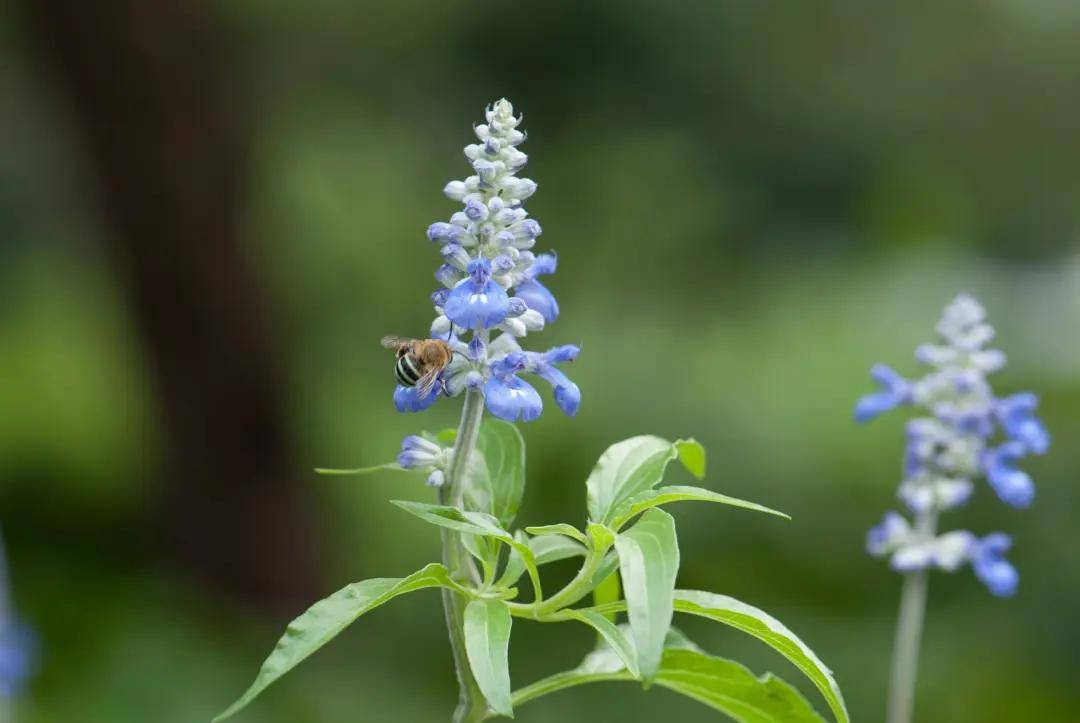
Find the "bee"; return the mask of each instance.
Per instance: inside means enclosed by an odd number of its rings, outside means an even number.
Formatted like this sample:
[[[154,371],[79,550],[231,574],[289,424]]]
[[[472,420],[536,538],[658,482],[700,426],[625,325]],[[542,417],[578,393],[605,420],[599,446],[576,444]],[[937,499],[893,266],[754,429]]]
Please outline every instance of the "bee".
[[[439,375],[453,359],[453,351],[447,342],[439,339],[416,339],[393,336],[384,336],[381,341],[382,347],[396,350],[395,376],[398,383],[406,387],[416,387],[420,398],[426,398],[434,389]]]

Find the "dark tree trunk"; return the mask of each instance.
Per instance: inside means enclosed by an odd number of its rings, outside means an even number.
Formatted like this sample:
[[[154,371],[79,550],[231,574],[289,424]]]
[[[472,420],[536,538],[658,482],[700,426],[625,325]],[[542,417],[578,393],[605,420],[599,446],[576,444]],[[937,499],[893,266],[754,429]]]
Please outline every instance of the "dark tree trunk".
[[[100,198],[111,229],[111,252],[122,271],[161,396],[170,446],[162,476],[167,488],[162,514],[178,555],[199,572],[235,592],[267,602],[284,601],[309,593],[315,579],[310,507],[291,457],[270,319],[245,252],[243,228],[247,153],[234,99],[230,98],[223,48],[213,22],[201,3],[181,0],[23,0],[40,45],[70,97],[100,184]]]

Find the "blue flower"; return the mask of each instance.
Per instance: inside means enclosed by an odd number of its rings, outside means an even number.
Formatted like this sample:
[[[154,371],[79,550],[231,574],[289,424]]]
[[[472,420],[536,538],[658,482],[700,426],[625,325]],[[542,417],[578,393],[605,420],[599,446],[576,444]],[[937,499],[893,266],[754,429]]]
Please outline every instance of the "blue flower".
[[[423,411],[430,407],[437,399],[438,393],[434,392],[422,398],[420,397],[416,387],[406,387],[399,385],[395,388],[393,397],[396,409],[400,412],[418,412]]]
[[[436,443],[418,435],[411,435],[404,438],[400,452],[397,458],[398,465],[404,469],[429,472],[427,484],[433,487],[440,487],[445,481],[445,474],[444,469],[448,463],[448,451]]]
[[[537,391],[530,385],[515,375],[525,369],[527,363],[525,353],[514,352],[491,364],[491,376],[484,385],[484,395],[487,408],[494,416],[507,421],[531,421],[539,417],[542,411],[542,401]]]
[[[993,449],[986,450],[983,455],[982,462],[988,481],[1001,500],[1016,508],[1026,508],[1032,503],[1034,496],[1034,486],[1030,476],[1016,467],[1016,463],[1026,455],[1026,448],[1023,443],[1016,441],[1008,441]]]
[[[7,623],[0,631],[0,698],[11,698],[21,691],[26,680],[33,671],[35,652],[37,645],[36,638],[28,627]]]
[[[486,109],[486,122],[473,127],[477,141],[463,148],[474,175],[445,184],[444,195],[464,206],[444,222],[431,223],[426,232],[429,239],[438,245],[443,259],[434,276],[443,288],[430,295],[437,315],[430,327],[430,337],[447,341],[455,354],[441,375],[440,394],[454,397],[469,390],[483,392],[489,412],[503,419],[530,421],[540,415],[543,406],[537,390],[518,376],[523,372],[535,374],[552,385],[556,405],[568,415],[575,415],[581,404],[581,390],[556,365],[576,358],[577,346],[557,347],[545,353],[524,352],[517,340],[540,330],[559,316],[559,306],[553,295],[537,278],[555,271],[557,263],[554,253],[534,254],[533,249],[544,230],[526,211],[523,202],[537,190],[535,181],[514,175],[525,166],[528,158],[519,148],[526,136],[518,127],[522,119],[504,98]],[[399,387],[394,392],[395,407],[402,412],[422,411],[435,402],[436,394],[420,399],[414,389]],[[401,464],[421,464],[416,448],[402,451]]]
[[[550,291],[534,277],[554,273],[557,263],[555,254],[539,254],[535,259],[532,265],[525,274],[524,280],[515,286],[515,294],[526,302],[529,308],[538,311],[544,318],[545,322],[550,323],[554,322],[559,314],[559,305]]]
[[[397,462],[402,468],[411,469],[430,467],[440,463],[443,457],[443,448],[434,442],[417,435],[411,435],[404,438],[400,452],[397,457]]]
[[[468,277],[458,283],[447,298],[444,307],[444,313],[455,324],[470,329],[480,326],[488,328],[498,325],[506,318],[509,310],[508,295],[505,289],[491,279],[491,264],[485,257],[468,262]]]
[[[887,365],[877,364],[871,370],[871,378],[882,387],[880,391],[863,396],[857,403],[854,414],[856,422],[866,422],[887,411],[911,401],[912,388],[910,383]]]
[[[1019,576],[1016,568],[1003,557],[1011,546],[1011,537],[1002,533],[992,533],[980,540],[974,540],[971,545],[969,555],[973,569],[979,580],[983,582],[992,594],[1001,597],[1008,597],[1014,595],[1018,586]]]
[[[937,537],[922,536],[915,533],[911,533],[895,542],[892,547],[890,566],[893,570],[906,573],[931,568],[952,572],[956,570],[969,559],[969,552],[975,536],[965,530],[949,532]]]
[[[428,227],[427,234],[429,240],[440,243],[457,242],[465,232],[463,228],[454,224],[443,222],[437,222],[432,224]]]
[[[1046,428],[1034,414],[1039,401],[1036,395],[1029,392],[1016,394],[996,402],[995,409],[996,415],[1009,438],[1020,442],[1030,451],[1036,454],[1043,454],[1048,450],[1050,439]]]
[[[941,342],[919,345],[915,358],[932,369],[920,379],[909,381],[882,364],[874,367],[873,376],[883,389],[859,399],[854,416],[861,422],[902,404],[911,404],[930,414],[907,422],[902,482],[897,493],[914,515],[914,524],[892,514],[867,534],[867,550],[875,555],[891,554],[891,567],[903,572],[934,567],[950,572],[970,561],[977,576],[996,595],[1012,595],[1019,579],[1015,568],[1003,558],[1010,539],[999,532],[980,540],[967,530],[953,531],[934,537],[927,531],[935,528],[935,514],[965,504],[975,489],[974,481],[983,476],[1001,500],[1017,509],[1031,505],[1036,491],[1031,477],[1017,466],[1026,455],[1046,453],[1051,439],[1035,413],[1038,397],[1027,392],[996,399],[987,377],[1005,366],[1006,356],[1002,351],[986,347],[995,336],[982,306],[972,297],[961,293],[946,308],[936,328]],[[1000,429],[1005,441],[995,441]]]
[[[911,533],[910,525],[905,518],[895,512],[890,511],[885,513],[881,522],[866,533],[866,551],[873,556],[881,556],[890,552],[909,537]]]
[[[568,378],[555,364],[575,360],[580,350],[576,345],[564,345],[550,350],[542,354],[531,352],[526,354],[527,358],[526,371],[537,375],[552,385],[556,403],[565,414],[572,417],[576,414],[580,406],[581,396],[579,387]]]

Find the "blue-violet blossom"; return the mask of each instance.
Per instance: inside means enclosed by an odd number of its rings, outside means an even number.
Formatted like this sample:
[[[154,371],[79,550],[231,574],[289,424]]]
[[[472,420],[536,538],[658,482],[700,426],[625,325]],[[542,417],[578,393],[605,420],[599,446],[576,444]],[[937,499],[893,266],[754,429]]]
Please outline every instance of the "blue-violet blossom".
[[[478,142],[465,147],[465,156],[472,166],[473,176],[446,184],[444,195],[465,206],[446,221],[429,225],[427,239],[438,245],[442,262],[434,274],[441,287],[430,296],[437,315],[431,327],[431,337],[448,340],[455,357],[443,372],[439,391],[421,399],[415,388],[398,386],[393,394],[396,408],[402,412],[419,412],[431,406],[439,395],[457,396],[468,388],[482,392],[487,410],[500,419],[530,421],[540,416],[543,406],[539,392],[519,375],[532,374],[551,384],[556,404],[566,415],[575,415],[580,405],[580,390],[556,365],[576,359],[578,347],[561,345],[543,353],[522,350],[517,340],[556,320],[560,310],[554,296],[536,277],[555,273],[556,255],[531,251],[542,232],[541,225],[527,214],[522,203],[536,191],[535,181],[517,176],[528,160],[519,147],[526,137],[510,103],[502,98],[486,110],[486,123],[474,127]],[[418,437],[406,438],[399,461],[402,467],[430,470],[429,483],[440,484],[446,460],[440,457],[437,463],[425,455],[438,455]]]
[[[1022,393],[1003,398],[996,398],[986,376],[1004,367],[1006,359],[1002,351],[987,348],[995,332],[985,321],[985,309],[973,298],[962,293],[947,306],[936,328],[944,343],[921,345],[916,351],[916,360],[932,368],[923,378],[910,381],[885,365],[876,365],[870,374],[881,389],[858,400],[854,418],[861,423],[899,406],[915,406],[930,413],[907,422],[903,474],[898,495],[916,520],[914,526],[898,513],[890,512],[866,536],[867,553],[878,557],[889,555],[892,568],[904,572],[934,567],[952,572],[967,562],[993,595],[1006,596],[1016,593],[1018,572],[1004,557],[1012,542],[1008,536],[997,532],[980,539],[966,530],[935,534],[937,513],[965,504],[979,478],[985,478],[998,497],[1007,504],[1021,509],[1033,503],[1034,485],[1029,475],[1018,468],[1018,463],[1029,454],[1044,454],[1049,446],[1049,433],[1035,414],[1038,401],[1034,394]]]
[[[33,671],[36,646],[36,639],[29,627],[19,622],[13,613],[12,601],[9,594],[6,564],[2,541],[0,539],[0,700],[12,698],[20,693],[27,679]]]

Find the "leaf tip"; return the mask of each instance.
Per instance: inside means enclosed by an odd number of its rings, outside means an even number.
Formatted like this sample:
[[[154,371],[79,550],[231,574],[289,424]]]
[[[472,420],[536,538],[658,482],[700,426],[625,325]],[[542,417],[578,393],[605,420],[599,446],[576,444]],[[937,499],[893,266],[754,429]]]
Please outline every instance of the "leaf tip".
[[[706,476],[706,453],[704,448],[694,437],[682,440],[677,440],[674,445],[680,462],[696,479],[701,480]]]

